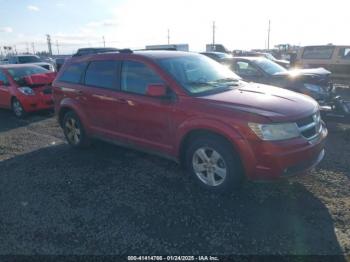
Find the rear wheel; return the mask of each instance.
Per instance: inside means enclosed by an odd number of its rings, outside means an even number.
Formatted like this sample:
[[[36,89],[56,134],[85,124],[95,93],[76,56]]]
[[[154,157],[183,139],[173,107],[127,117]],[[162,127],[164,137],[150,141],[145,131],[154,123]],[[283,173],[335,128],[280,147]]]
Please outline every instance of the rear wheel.
[[[219,136],[213,135],[207,135],[194,139],[187,148],[186,159],[186,168],[199,185],[208,190],[222,193],[231,192],[238,188],[241,184],[243,180],[243,174],[240,161],[238,156],[234,151],[228,141],[227,141]]]
[[[19,100],[17,98],[13,98],[12,101],[12,110],[15,116],[19,118],[24,118],[26,115],[27,114]]]
[[[78,116],[73,112],[69,112],[64,116],[63,123],[63,128],[65,136],[69,144],[74,147],[79,148],[83,148],[88,146],[89,144],[89,140],[87,136],[83,126]]]

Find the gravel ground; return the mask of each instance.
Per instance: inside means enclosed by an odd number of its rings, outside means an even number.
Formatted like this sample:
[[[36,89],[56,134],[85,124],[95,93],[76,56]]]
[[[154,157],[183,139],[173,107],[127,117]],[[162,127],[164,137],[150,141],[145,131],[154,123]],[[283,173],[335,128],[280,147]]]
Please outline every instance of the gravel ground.
[[[65,143],[62,133],[54,118],[46,114],[31,116],[25,120],[16,120],[8,111],[0,111],[0,254],[139,254],[213,254],[350,254],[350,125],[328,123],[330,133],[327,148],[326,158],[317,169],[307,176],[277,183],[247,183],[236,195],[220,196],[207,193],[196,187],[175,163],[153,156],[99,142],[88,150],[78,151],[71,148]]]

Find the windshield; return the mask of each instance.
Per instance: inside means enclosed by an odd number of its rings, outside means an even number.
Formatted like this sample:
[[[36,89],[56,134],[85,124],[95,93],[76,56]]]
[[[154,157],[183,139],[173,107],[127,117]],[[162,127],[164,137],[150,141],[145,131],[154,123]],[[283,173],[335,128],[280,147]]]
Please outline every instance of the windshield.
[[[269,53],[265,53],[265,57],[271,60],[276,60],[276,58],[272,55]]]
[[[260,68],[265,72],[271,75],[278,74],[276,73],[281,73],[287,71],[286,69],[274,62],[270,60],[266,59],[259,59],[255,61],[254,61],[256,65]]]
[[[41,62],[41,61],[38,57],[34,56],[19,56],[18,59],[19,63],[30,63]]]
[[[41,67],[32,66],[34,67],[27,67],[9,68],[8,71],[9,73],[16,82],[20,80],[24,77],[36,74],[43,74],[51,72]]]
[[[216,53],[219,58],[221,59],[225,59],[232,58],[232,55],[224,53]]]
[[[240,78],[226,67],[205,56],[198,55],[190,55],[192,56],[175,57],[171,58],[159,59],[158,63],[170,74],[191,94],[198,94],[210,92],[220,92],[231,88],[236,85]]]

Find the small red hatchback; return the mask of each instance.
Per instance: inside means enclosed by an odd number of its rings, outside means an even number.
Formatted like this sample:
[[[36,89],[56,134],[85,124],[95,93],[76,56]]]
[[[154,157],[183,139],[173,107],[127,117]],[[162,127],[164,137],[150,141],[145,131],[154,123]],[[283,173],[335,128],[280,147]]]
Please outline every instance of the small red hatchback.
[[[265,85],[243,82],[230,70],[207,57],[194,53],[171,51],[139,51],[121,50],[120,52],[89,55],[71,58],[65,65],[54,82],[54,93],[55,107],[60,124],[69,143],[76,148],[86,146],[92,137],[166,156],[183,164],[199,184],[214,191],[228,191],[234,189],[245,178],[252,180],[271,180],[303,173],[318,164],[324,156],[324,146],[327,130],[320,117],[318,104],[312,98],[287,90]]]
[[[51,84],[56,76],[56,73],[47,70],[39,66],[33,65],[0,65],[0,108],[12,109],[14,113],[17,117],[24,117],[27,113],[42,110],[54,109]]]

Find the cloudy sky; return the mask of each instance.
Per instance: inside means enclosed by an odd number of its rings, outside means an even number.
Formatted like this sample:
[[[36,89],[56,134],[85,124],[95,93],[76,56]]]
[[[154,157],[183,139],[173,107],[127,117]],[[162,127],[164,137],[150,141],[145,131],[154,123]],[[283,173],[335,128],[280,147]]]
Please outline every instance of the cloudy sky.
[[[216,42],[221,43],[230,49],[243,49],[262,48],[266,47],[268,20],[271,19],[271,45],[286,43],[299,45],[320,44],[350,44],[349,26],[350,22],[350,1],[346,0],[321,1],[313,0],[295,0],[291,1],[279,0],[244,0],[239,1],[229,0],[116,0],[0,0],[0,46],[8,45],[15,46],[19,52],[36,50],[47,50],[46,39],[46,34],[50,34],[52,40],[54,53],[73,53],[78,47],[103,46],[103,36],[107,46],[119,47],[142,48],[148,44],[167,44],[167,30],[170,29],[170,43],[188,43],[192,51],[201,51],[205,49],[205,44],[212,42],[212,22],[216,20]]]

